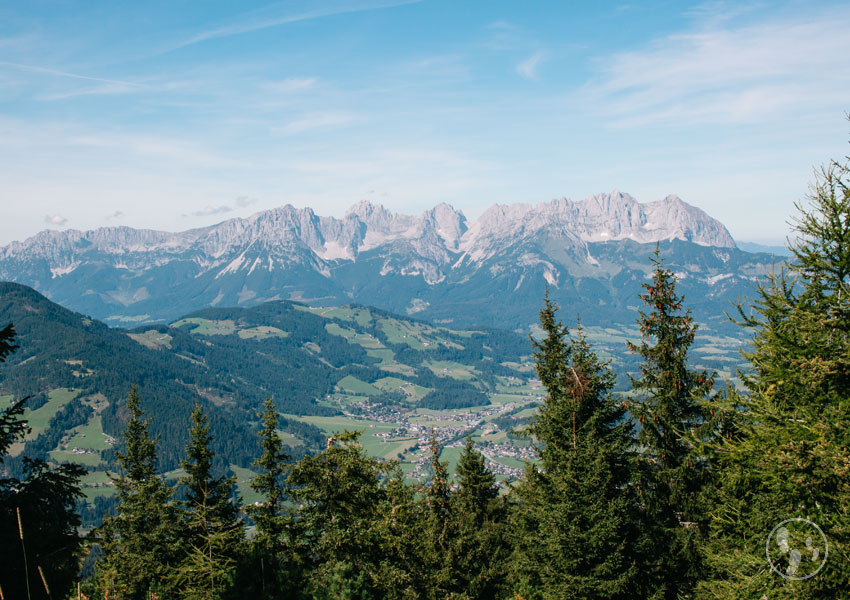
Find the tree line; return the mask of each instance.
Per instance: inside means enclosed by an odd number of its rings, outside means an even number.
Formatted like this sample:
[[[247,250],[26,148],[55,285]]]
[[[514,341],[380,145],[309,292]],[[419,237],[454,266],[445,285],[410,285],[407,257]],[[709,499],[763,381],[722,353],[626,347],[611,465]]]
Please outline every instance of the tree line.
[[[82,469],[30,461],[21,480],[0,480],[0,546],[3,558],[3,598],[64,597],[75,589],[78,562],[87,551],[94,568],[79,590],[89,598],[503,599],[803,599],[847,597],[850,574],[850,175],[847,164],[831,163],[820,171],[807,208],[799,206],[790,266],[757,285],[751,311],[740,309],[735,319],[753,334],[743,389],[718,385],[715,374],[691,368],[688,357],[698,328],[676,287],[676,279],[656,250],[653,277],[645,284],[638,319],[642,339],[629,344],[640,365],[626,394],[614,394],[615,374],[596,354],[580,325],[566,327],[547,294],[539,317],[543,335],[532,341],[538,376],[547,394],[523,434],[532,437],[538,460],[526,465],[523,477],[504,494],[469,437],[453,478],[432,435],[430,479],[424,484],[409,484],[397,463],[368,457],[354,431],[331,436],[323,451],[291,461],[278,434],[279,415],[271,399],[265,402],[252,487],[262,500],[241,508],[232,479],[215,471],[209,422],[200,407],[195,407],[179,488],[169,487],[157,472],[156,444],[134,389],[123,408],[126,418],[116,477],[117,505],[101,526],[83,541],[73,509]],[[27,432],[20,402],[0,413],[0,457]],[[774,539],[777,528],[789,519],[815,524],[823,536],[799,534],[790,524]],[[8,327],[0,333],[0,360],[13,350],[14,330]]]

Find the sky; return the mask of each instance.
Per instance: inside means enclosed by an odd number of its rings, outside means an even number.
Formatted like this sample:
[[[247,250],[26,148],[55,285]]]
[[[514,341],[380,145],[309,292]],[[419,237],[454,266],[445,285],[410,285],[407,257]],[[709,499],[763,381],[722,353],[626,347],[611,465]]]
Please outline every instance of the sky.
[[[850,6],[845,2],[604,2],[465,0],[297,0],[277,2],[156,0],[141,2],[31,0],[0,5],[0,246],[47,229],[87,229],[119,225],[175,231],[204,226],[286,204],[311,207],[317,214],[340,216],[357,201],[368,200],[400,213],[416,214],[445,201],[474,219],[493,204],[538,203],[565,196],[573,200],[618,189],[646,203],[674,193],[724,223],[736,239],[780,244],[818,166],[850,154],[850,34]]]

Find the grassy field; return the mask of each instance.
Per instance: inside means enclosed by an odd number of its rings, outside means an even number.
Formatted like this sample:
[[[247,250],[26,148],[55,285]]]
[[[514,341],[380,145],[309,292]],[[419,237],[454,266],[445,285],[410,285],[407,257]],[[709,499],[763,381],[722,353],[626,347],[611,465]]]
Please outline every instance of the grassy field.
[[[33,411],[26,409],[23,416],[28,422],[32,430],[26,439],[34,439],[43,431],[47,428],[51,418],[63,407],[77,396],[80,391],[72,389],[59,388],[48,393],[48,402],[38,409]]]
[[[235,323],[231,320],[216,321],[199,318],[187,318],[176,321],[171,325],[174,327],[182,327],[188,325],[195,325],[189,331],[189,333],[199,335],[229,335],[235,333],[237,329]]]
[[[289,333],[273,326],[258,326],[252,328],[240,329],[236,334],[242,339],[255,339],[260,340],[273,337],[285,338],[289,336]]]
[[[404,380],[393,377],[385,377],[374,382],[373,386],[383,391],[388,392],[401,391],[405,393],[410,401],[417,402],[430,392],[431,388],[424,387],[416,384],[412,384]]]
[[[87,449],[97,451],[105,450],[111,447],[107,440],[107,436],[103,433],[101,419],[100,415],[96,415],[85,425],[80,426],[72,430],[72,436],[67,445],[67,450],[80,449]]]
[[[403,375],[411,376],[415,374],[415,370],[408,365],[396,362],[394,352],[390,349],[366,349],[367,355],[380,359],[380,363],[375,366],[385,371],[396,373]]]
[[[475,379],[477,373],[473,367],[450,361],[427,361],[426,366],[438,376],[447,377],[463,381],[470,381]]]
[[[255,502],[262,500],[262,496],[250,487],[251,481],[257,474],[246,468],[239,467],[231,463],[230,466],[237,478],[236,484],[238,492],[242,499],[243,505],[249,505]]]
[[[330,319],[336,319],[355,322],[362,327],[368,327],[372,325],[374,320],[370,311],[365,308],[339,307],[318,307],[296,306],[297,309],[312,313]]]
[[[150,330],[143,333],[127,333],[128,337],[148,348],[156,350],[162,347],[171,348],[170,343],[173,338],[170,334],[159,332],[155,330]]]
[[[100,452],[77,453],[61,450],[55,450],[48,453],[52,462],[61,463],[74,463],[81,464],[88,467],[97,467],[101,461]]]
[[[381,393],[379,389],[370,384],[350,375],[343,377],[336,385],[339,389],[356,394],[369,396],[373,395],[377,395]]]
[[[109,496],[115,493],[115,489],[109,476],[105,471],[92,471],[81,478],[82,490],[85,495],[88,502],[93,502],[96,497],[103,496]]]

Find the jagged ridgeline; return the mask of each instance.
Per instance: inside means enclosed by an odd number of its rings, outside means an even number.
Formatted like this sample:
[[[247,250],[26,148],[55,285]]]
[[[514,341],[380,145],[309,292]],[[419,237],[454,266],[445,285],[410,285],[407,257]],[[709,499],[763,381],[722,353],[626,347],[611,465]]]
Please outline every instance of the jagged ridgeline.
[[[32,286],[63,305],[115,325],[129,326],[174,320],[192,311],[212,306],[251,306],[275,299],[302,300],[311,304],[337,305],[355,302],[459,328],[484,326],[526,330],[537,321],[537,308],[545,286],[571,319],[579,312],[587,325],[632,327],[636,299],[649,275],[649,258],[658,242],[700,324],[723,334],[739,335],[723,316],[730,302],[749,295],[753,281],[771,269],[772,256],[740,251],[722,223],[674,196],[643,204],[626,194],[615,191],[574,202],[564,199],[538,204],[494,205],[471,223],[462,213],[443,203],[416,216],[397,214],[365,201],[355,205],[342,219],[317,215],[312,209],[286,206],[206,227],[176,233],[115,227],[86,231],[44,231],[28,239],[0,248],[0,278]]]
[[[332,416],[340,414],[340,397],[367,397],[372,404],[383,402],[401,407],[440,409],[487,405],[497,376],[513,377],[528,350],[527,338],[507,331],[453,331],[363,307],[312,308],[289,302],[271,302],[251,308],[216,308],[195,312],[168,325],[150,325],[131,330],[115,328],[57,305],[29,287],[0,282],[0,323],[14,323],[20,348],[4,365],[0,403],[32,394],[27,415],[33,430],[24,448],[16,448],[14,454],[80,462],[95,470],[90,483],[106,481],[96,473],[114,465],[114,442],[124,426],[124,399],[135,384],[157,441],[161,471],[177,469],[187,441],[190,413],[198,401],[209,416],[216,455],[233,467],[248,467],[257,452],[256,415],[264,398],[273,397],[279,412],[292,415]],[[293,418],[281,420],[285,439],[296,455],[322,445],[323,433],[311,424]]]

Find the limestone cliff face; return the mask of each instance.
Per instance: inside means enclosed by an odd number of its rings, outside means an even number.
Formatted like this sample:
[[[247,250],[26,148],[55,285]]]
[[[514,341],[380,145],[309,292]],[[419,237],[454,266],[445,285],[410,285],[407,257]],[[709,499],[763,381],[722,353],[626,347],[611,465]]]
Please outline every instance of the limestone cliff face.
[[[137,322],[167,318],[212,305],[255,303],[276,298],[317,301],[357,301],[399,311],[414,304],[426,319],[433,299],[462,298],[473,315],[476,303],[505,293],[493,281],[511,279],[509,292],[532,288],[541,282],[566,289],[579,279],[609,280],[626,267],[628,253],[614,251],[610,245],[680,242],[717,256],[740,252],[723,224],[675,196],[644,204],[618,190],[577,201],[563,199],[537,204],[494,205],[473,222],[448,204],[440,204],[418,215],[397,214],[370,202],[357,203],[341,218],[319,216],[311,209],[288,205],[208,227],[173,233],[114,226],[90,231],[44,231],[28,239],[0,248],[0,278],[33,286],[58,302],[106,320]],[[705,273],[706,283],[740,275],[730,267]],[[602,243],[611,257],[601,264],[595,248]],[[596,285],[583,284],[583,290],[598,290]]]

